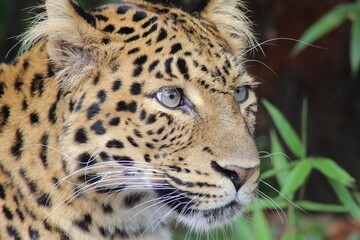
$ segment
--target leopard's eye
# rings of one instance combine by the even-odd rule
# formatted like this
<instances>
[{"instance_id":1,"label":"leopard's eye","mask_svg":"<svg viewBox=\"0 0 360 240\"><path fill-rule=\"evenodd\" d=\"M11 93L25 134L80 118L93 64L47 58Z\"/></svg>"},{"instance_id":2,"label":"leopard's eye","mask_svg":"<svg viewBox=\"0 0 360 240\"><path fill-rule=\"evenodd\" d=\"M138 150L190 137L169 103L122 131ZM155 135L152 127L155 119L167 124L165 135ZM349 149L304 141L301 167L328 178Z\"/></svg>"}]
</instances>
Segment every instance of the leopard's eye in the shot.
<instances>
[{"instance_id":1,"label":"leopard's eye","mask_svg":"<svg viewBox=\"0 0 360 240\"><path fill-rule=\"evenodd\" d=\"M182 101L182 95L178 89L165 89L156 93L156 97L159 102L165 106L170 108L174 108L179 107Z\"/></svg>"},{"instance_id":2,"label":"leopard's eye","mask_svg":"<svg viewBox=\"0 0 360 240\"><path fill-rule=\"evenodd\" d=\"M236 101L240 104L244 103L248 98L249 96L249 87L245 86L240 86L242 87L237 87L235 90L235 97Z\"/></svg>"}]
</instances>

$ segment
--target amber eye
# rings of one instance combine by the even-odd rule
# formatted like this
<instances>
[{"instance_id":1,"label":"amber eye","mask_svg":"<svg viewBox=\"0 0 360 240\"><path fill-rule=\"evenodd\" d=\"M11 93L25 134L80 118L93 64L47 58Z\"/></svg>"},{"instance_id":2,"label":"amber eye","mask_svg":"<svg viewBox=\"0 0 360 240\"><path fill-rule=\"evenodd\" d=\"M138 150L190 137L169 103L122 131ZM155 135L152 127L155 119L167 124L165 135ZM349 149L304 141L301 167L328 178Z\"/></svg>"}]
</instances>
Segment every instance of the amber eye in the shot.
<instances>
[{"instance_id":1,"label":"amber eye","mask_svg":"<svg viewBox=\"0 0 360 240\"><path fill-rule=\"evenodd\" d=\"M181 105L182 100L182 96L181 92L177 89L164 89L156 93L156 97L159 102L165 106L171 108L175 108Z\"/></svg>"},{"instance_id":2,"label":"amber eye","mask_svg":"<svg viewBox=\"0 0 360 240\"><path fill-rule=\"evenodd\" d=\"M240 104L244 103L248 98L249 96L249 87L245 86L240 86L242 87L237 87L235 90L235 97L236 101Z\"/></svg>"}]
</instances>

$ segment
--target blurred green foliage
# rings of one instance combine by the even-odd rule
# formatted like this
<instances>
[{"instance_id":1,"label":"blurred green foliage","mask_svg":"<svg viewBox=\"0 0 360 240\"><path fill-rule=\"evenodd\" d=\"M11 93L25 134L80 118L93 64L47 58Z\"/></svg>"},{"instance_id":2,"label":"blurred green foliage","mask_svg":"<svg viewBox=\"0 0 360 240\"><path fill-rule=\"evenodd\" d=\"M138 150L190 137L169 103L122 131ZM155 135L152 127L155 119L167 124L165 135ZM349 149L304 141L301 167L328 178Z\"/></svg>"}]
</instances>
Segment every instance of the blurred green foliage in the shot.
<instances>
[{"instance_id":1,"label":"blurred green foliage","mask_svg":"<svg viewBox=\"0 0 360 240\"><path fill-rule=\"evenodd\" d=\"M351 21L350 48L350 52L349 52L352 75L355 76L359 72L360 68L360 0L354 3L350 3L340 4L331 10L322 17L305 31L293 49L293 54L297 55L299 53L309 45L303 43L307 43L310 44L325 35L329 32L336 28L347 20Z\"/></svg>"}]
</instances>

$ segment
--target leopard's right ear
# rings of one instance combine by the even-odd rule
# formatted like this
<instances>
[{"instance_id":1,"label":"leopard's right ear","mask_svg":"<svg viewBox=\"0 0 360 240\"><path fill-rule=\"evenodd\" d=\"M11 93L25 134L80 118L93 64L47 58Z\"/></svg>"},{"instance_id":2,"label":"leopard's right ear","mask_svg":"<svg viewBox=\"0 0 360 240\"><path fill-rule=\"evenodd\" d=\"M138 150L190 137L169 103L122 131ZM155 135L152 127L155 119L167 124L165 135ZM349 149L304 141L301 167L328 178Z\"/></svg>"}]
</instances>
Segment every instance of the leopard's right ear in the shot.
<instances>
[{"instance_id":1,"label":"leopard's right ear","mask_svg":"<svg viewBox=\"0 0 360 240\"><path fill-rule=\"evenodd\" d=\"M219 31L228 42L234 54L238 55L242 55L244 51L250 47L256 45L256 40L254 36L252 31L250 22L247 17L246 14L247 11L244 5L242 0L201 0L198 6L193 11L197 12L202 18L206 19L215 25Z\"/></svg>"},{"instance_id":2,"label":"leopard's right ear","mask_svg":"<svg viewBox=\"0 0 360 240\"><path fill-rule=\"evenodd\" d=\"M77 79L88 72L96 63L97 48L99 39L101 39L100 33L96 28L96 21L94 17L80 7L77 3L72 0L46 0L45 3L46 12L38 16L39 20L24 36L24 47L28 48L40 40L47 40L47 49L50 60L55 67L60 70L59 73L63 76L58 76L59 81L64 85L75 85L74 79L65 79L65 76L77 76Z\"/></svg>"}]
</instances>

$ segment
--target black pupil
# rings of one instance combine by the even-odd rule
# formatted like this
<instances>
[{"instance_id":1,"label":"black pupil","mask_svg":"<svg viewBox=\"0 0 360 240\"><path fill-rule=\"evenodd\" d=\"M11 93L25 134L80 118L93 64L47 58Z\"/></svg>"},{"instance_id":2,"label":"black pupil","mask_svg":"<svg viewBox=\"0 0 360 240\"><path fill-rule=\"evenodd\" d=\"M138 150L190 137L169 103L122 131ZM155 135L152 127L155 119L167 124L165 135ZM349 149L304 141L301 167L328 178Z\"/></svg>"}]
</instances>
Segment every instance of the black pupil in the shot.
<instances>
[{"instance_id":1,"label":"black pupil","mask_svg":"<svg viewBox=\"0 0 360 240\"><path fill-rule=\"evenodd\" d=\"M170 93L169 96L170 99L174 99L175 98L175 94L177 93Z\"/></svg>"}]
</instances>

